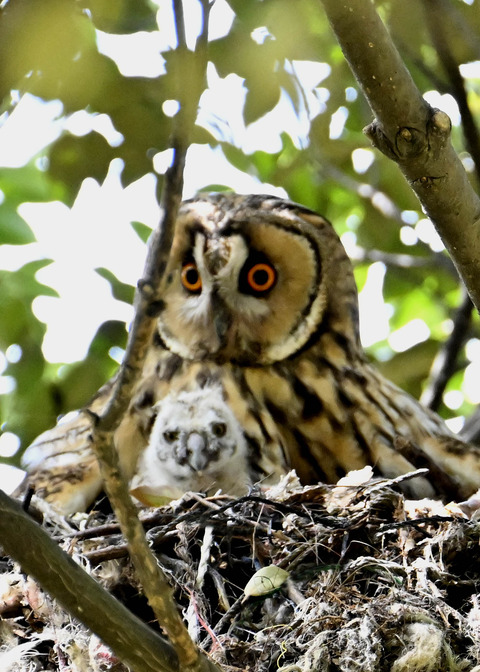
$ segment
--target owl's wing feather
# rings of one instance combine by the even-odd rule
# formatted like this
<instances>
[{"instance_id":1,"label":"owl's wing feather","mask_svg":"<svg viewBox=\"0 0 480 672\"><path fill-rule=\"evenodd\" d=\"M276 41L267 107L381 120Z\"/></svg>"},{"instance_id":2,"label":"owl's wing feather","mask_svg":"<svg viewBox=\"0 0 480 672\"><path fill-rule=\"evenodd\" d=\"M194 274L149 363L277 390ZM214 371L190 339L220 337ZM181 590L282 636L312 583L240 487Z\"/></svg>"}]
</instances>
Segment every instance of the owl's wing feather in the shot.
<instances>
[{"instance_id":1,"label":"owl's wing feather","mask_svg":"<svg viewBox=\"0 0 480 672\"><path fill-rule=\"evenodd\" d=\"M37 469L64 465L77 462L80 460L85 451L91 449L89 439L91 428L91 422L85 414L77 412L75 416L66 421L61 421L57 425L38 436L25 452L22 458L22 466L28 473L32 473Z\"/></svg>"},{"instance_id":2,"label":"owl's wing feather","mask_svg":"<svg viewBox=\"0 0 480 672\"><path fill-rule=\"evenodd\" d=\"M60 512L65 515L84 510L91 504L102 488L102 480L98 463L91 443L91 420L86 412L77 411L64 417L52 428L40 434L26 450L22 458L22 466L27 472L23 481L12 495L19 498L31 489L38 495L50 503ZM97 414L104 408L111 396L113 379L99 390L87 407Z\"/></svg>"}]
</instances>

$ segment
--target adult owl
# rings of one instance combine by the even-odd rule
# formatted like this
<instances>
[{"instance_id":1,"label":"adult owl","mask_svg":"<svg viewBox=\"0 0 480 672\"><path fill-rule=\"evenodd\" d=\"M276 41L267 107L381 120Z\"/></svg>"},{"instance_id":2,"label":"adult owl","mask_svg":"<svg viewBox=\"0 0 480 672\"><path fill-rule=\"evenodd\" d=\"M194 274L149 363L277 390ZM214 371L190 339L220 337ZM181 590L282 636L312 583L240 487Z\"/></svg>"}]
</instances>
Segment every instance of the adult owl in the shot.
<instances>
[{"instance_id":1,"label":"adult owl","mask_svg":"<svg viewBox=\"0 0 480 672\"><path fill-rule=\"evenodd\" d=\"M441 419L380 375L368 362L360 344L356 287L350 262L332 225L321 216L300 205L269 195L204 194L183 203L180 209L167 269L167 281L154 339L129 409L114 437L126 475L133 474L137 457L149 442L142 418L154 404L173 392L218 384L242 428L256 473L267 476L285 470L284 454L303 482L335 482L348 471L370 464L386 477L395 477L427 463L433 475L430 480L419 477L409 482L410 493L418 497L436 494L466 496L480 487L480 449L457 440ZM81 454L80 465L91 458L84 415L65 429L55 428L38 439L26 455L36 454L36 466L31 467L33 480L43 461L37 457L51 453ZM107 384L91 404L97 413L107 401L111 387ZM79 493L81 478L71 490Z\"/></svg>"}]
</instances>

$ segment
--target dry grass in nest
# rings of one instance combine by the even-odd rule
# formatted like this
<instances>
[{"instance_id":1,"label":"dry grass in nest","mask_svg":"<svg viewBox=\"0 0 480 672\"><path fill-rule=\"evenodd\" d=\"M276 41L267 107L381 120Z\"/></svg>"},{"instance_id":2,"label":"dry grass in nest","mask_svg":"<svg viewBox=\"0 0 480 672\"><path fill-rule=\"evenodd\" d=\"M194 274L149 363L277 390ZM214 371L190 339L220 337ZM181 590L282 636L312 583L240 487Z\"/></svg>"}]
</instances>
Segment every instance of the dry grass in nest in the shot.
<instances>
[{"instance_id":1,"label":"dry grass in nest","mask_svg":"<svg viewBox=\"0 0 480 672\"><path fill-rule=\"evenodd\" d=\"M193 640L227 672L241 671L257 672L399 672L480 671L480 609L477 591L480 578L480 526L464 515L458 506L445 507L435 502L406 502L396 482L368 478L369 472L354 473L335 486L301 487L292 473L277 487L235 500L224 496L209 497L187 494L183 499L158 509L144 509L141 514L150 542L173 586ZM1 672L33 672L37 670L92 672L125 669L99 640L68 616L8 559L1 560L0 639L3 645L0 655ZM153 618L129 563L127 551L113 516L94 512L65 521L50 511L43 522L49 533L113 594L148 623ZM274 594L245 598L243 589L256 570L274 564L288 571L290 577Z\"/></svg>"}]
</instances>

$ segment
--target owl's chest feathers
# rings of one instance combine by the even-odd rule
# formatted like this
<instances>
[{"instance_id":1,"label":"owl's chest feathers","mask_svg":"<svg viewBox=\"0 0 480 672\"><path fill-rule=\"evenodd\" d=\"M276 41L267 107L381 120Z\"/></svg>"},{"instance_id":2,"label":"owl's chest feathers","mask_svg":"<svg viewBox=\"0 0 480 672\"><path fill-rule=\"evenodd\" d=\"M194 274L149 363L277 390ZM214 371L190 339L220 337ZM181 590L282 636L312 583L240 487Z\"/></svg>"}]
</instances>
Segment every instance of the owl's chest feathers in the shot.
<instances>
[{"instance_id":1,"label":"owl's chest feathers","mask_svg":"<svg viewBox=\"0 0 480 672\"><path fill-rule=\"evenodd\" d=\"M322 355L310 353L287 363L283 362L259 369L247 368L237 370L237 378L258 407L267 410L281 437L290 462L304 482L335 481L349 470L362 468L368 464L376 465L383 474L394 477L416 468L396 449L399 436L418 446L455 440L441 419L425 409L407 394L386 380L359 355L352 360L333 339L328 348L323 342ZM433 489L423 480L418 479L418 494L422 496L433 495Z\"/></svg>"},{"instance_id":2,"label":"owl's chest feathers","mask_svg":"<svg viewBox=\"0 0 480 672\"><path fill-rule=\"evenodd\" d=\"M155 390L146 399L156 401L172 391L207 386L213 383L221 385L225 399L235 415L244 433L253 467L254 480L262 479L265 475L280 476L289 466L294 468L303 482L335 482L348 471L373 464L384 476L395 477L422 466L404 450L399 450L399 439L425 451L445 471L458 480L467 481L463 472L472 472L471 484L464 490L473 490L480 486L479 453L454 437L440 418L423 407L411 397L381 376L365 359L362 351L333 329L319 336L317 343L295 357L274 364L259 366L246 366L232 362L219 363L211 360L192 362L161 350L150 361L148 369L152 374ZM415 479L412 493L416 496L433 496L433 488L423 479Z\"/></svg>"}]
</instances>

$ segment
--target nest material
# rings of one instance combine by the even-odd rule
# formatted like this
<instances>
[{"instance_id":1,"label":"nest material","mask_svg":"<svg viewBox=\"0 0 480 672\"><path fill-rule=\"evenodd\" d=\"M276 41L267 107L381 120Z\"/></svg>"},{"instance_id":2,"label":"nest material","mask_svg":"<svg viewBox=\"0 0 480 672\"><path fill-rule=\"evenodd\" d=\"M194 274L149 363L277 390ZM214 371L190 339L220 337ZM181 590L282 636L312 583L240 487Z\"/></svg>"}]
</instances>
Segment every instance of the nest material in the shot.
<instances>
[{"instance_id":1,"label":"nest material","mask_svg":"<svg viewBox=\"0 0 480 672\"><path fill-rule=\"evenodd\" d=\"M436 502L407 502L395 482L369 479L366 473L353 475L334 486L301 487L293 474L265 493L255 493L237 500L223 496L207 497L189 494L167 506L141 511L149 540L173 586L193 640L227 672L388 672L480 671L480 601L476 593L480 577L480 526L454 506L447 508ZM2 672L24 672L68 670L72 672L125 671L123 664L92 634L62 610L8 559L3 559L0 577L0 668ZM152 615L136 580L114 516L94 512L67 521L50 512L42 524L103 585L145 621L152 623ZM289 578L275 593L245 598L243 589L257 569L273 564L289 571Z\"/></svg>"}]
</instances>

